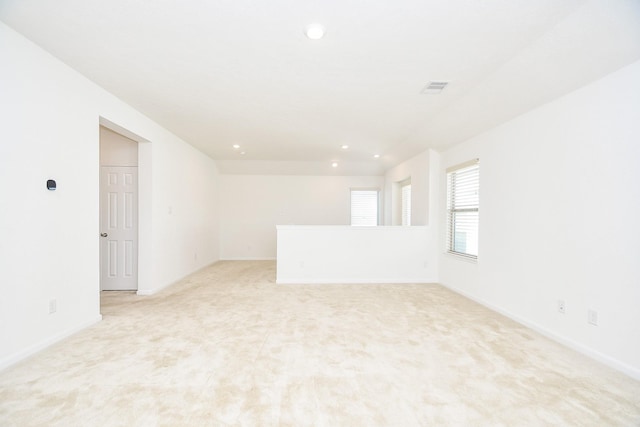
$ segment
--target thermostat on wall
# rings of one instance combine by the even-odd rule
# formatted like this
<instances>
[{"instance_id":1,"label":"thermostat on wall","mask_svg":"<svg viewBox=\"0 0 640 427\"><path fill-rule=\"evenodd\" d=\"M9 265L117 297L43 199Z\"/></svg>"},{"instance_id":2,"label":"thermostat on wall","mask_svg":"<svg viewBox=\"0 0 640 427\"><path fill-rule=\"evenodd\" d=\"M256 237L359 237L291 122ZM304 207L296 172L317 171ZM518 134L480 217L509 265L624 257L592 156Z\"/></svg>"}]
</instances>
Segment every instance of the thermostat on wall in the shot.
<instances>
[{"instance_id":1,"label":"thermostat on wall","mask_svg":"<svg viewBox=\"0 0 640 427\"><path fill-rule=\"evenodd\" d=\"M47 180L47 181L46 185L48 190L52 191L56 190L56 182L57 181L49 179L51 180Z\"/></svg>"}]
</instances>

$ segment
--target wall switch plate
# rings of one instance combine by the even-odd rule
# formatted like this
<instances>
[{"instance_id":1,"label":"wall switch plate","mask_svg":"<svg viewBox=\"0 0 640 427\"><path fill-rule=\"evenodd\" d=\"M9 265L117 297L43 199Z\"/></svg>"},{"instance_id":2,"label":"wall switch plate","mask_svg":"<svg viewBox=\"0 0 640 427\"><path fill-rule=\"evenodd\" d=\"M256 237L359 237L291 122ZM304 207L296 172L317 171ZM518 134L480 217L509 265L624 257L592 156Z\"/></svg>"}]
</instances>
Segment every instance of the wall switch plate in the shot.
<instances>
[{"instance_id":1,"label":"wall switch plate","mask_svg":"<svg viewBox=\"0 0 640 427\"><path fill-rule=\"evenodd\" d=\"M589 324L596 326L598 325L598 315L597 311L590 309L589 309L587 314L588 314L587 319Z\"/></svg>"},{"instance_id":2,"label":"wall switch plate","mask_svg":"<svg viewBox=\"0 0 640 427\"><path fill-rule=\"evenodd\" d=\"M53 314L56 313L57 309L57 300L55 299L51 299L49 302L49 314Z\"/></svg>"}]
</instances>

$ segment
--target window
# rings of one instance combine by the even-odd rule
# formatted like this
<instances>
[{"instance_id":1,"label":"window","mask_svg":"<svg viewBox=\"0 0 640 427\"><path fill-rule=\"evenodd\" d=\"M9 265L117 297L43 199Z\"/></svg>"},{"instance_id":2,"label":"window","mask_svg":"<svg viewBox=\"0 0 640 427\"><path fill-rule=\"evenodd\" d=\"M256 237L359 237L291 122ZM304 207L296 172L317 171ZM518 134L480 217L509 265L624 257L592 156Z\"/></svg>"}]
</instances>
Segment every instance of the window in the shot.
<instances>
[{"instance_id":1,"label":"window","mask_svg":"<svg viewBox=\"0 0 640 427\"><path fill-rule=\"evenodd\" d=\"M478 254L479 195L479 161L475 160L447 170L447 248L450 253L476 259Z\"/></svg>"},{"instance_id":2,"label":"window","mask_svg":"<svg viewBox=\"0 0 640 427\"><path fill-rule=\"evenodd\" d=\"M351 189L351 226L378 226L378 210L379 191L376 189Z\"/></svg>"},{"instance_id":3,"label":"window","mask_svg":"<svg viewBox=\"0 0 640 427\"><path fill-rule=\"evenodd\" d=\"M406 226L411 225L411 183L410 179L401 183L401 225Z\"/></svg>"}]
</instances>

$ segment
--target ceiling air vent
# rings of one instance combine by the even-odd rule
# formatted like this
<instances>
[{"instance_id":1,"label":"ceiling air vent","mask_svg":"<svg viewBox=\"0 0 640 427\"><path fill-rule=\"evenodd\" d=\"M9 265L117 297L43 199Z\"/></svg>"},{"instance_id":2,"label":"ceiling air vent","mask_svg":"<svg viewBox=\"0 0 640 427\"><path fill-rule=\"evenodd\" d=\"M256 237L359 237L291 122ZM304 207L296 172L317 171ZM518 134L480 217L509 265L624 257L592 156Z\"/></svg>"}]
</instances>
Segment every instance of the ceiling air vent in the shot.
<instances>
[{"instance_id":1,"label":"ceiling air vent","mask_svg":"<svg viewBox=\"0 0 640 427\"><path fill-rule=\"evenodd\" d=\"M449 83L450 82L444 81L431 81L424 87L420 93L423 94L439 94Z\"/></svg>"}]
</instances>

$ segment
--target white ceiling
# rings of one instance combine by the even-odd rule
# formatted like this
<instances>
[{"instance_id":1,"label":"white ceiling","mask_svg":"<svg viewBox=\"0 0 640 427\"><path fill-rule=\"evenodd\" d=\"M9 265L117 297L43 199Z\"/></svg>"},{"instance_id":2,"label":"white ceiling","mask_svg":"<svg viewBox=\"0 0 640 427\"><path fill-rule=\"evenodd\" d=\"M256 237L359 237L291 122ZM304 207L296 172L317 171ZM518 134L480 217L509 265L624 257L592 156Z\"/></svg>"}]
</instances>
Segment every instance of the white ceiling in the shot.
<instances>
[{"instance_id":1,"label":"white ceiling","mask_svg":"<svg viewBox=\"0 0 640 427\"><path fill-rule=\"evenodd\" d=\"M304 173L375 174L427 148L444 149L640 59L640 0L268 0L0 0L0 19L78 71L211 156L226 173L245 173L250 170L271 173L287 170L287 164ZM324 39L316 41L305 38L303 28L311 22L320 22L328 29ZM452 83L439 95L423 95L419 93L430 80L447 80ZM341 162L338 170L331 170L331 161ZM232 144L241 144L242 150L233 150Z\"/></svg>"}]
</instances>

